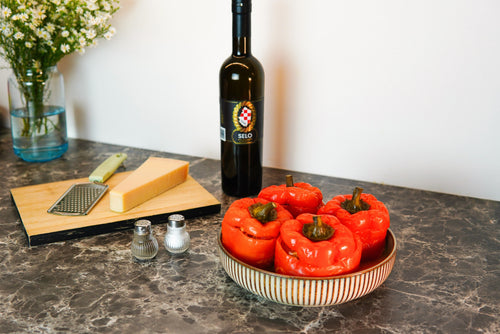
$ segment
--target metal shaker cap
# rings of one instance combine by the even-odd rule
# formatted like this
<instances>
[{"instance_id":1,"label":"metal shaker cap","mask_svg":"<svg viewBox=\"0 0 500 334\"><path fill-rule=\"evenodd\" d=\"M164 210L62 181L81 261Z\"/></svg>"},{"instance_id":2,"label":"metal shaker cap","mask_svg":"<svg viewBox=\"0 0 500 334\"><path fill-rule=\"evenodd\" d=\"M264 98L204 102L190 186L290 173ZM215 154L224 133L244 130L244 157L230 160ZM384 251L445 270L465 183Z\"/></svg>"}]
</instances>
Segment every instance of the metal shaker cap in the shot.
<instances>
[{"instance_id":1,"label":"metal shaker cap","mask_svg":"<svg viewBox=\"0 0 500 334\"><path fill-rule=\"evenodd\" d=\"M181 228L185 226L185 219L183 215L179 214L173 214L168 217L168 226L174 228Z\"/></svg>"},{"instance_id":2,"label":"metal shaker cap","mask_svg":"<svg viewBox=\"0 0 500 334\"><path fill-rule=\"evenodd\" d=\"M185 223L184 216L179 214L173 214L168 217L167 233L165 235L164 244L168 252L176 254L185 252L189 248L190 244L190 238L189 234L186 229L186 225Z\"/></svg>"},{"instance_id":3,"label":"metal shaker cap","mask_svg":"<svg viewBox=\"0 0 500 334\"><path fill-rule=\"evenodd\" d=\"M151 233L151 222L148 220L143 219L136 222L135 223L135 227L134 232L139 235L146 235Z\"/></svg>"}]
</instances>

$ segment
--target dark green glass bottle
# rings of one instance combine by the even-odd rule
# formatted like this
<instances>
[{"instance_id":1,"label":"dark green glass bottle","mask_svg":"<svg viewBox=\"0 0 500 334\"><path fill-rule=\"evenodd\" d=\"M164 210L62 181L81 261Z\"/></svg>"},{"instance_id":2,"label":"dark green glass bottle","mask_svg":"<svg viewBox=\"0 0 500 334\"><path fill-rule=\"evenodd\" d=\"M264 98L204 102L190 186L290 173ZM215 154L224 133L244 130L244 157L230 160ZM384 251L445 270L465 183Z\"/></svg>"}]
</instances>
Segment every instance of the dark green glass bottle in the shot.
<instances>
[{"instance_id":1,"label":"dark green glass bottle","mask_svg":"<svg viewBox=\"0 0 500 334\"><path fill-rule=\"evenodd\" d=\"M221 160L221 168L222 188L225 193L232 196L243 197L258 194L262 185L262 158L264 90L264 71L262 65L251 53L251 0L232 0L232 9L233 21L232 25L233 45L232 55L221 65L220 74Z\"/></svg>"}]
</instances>

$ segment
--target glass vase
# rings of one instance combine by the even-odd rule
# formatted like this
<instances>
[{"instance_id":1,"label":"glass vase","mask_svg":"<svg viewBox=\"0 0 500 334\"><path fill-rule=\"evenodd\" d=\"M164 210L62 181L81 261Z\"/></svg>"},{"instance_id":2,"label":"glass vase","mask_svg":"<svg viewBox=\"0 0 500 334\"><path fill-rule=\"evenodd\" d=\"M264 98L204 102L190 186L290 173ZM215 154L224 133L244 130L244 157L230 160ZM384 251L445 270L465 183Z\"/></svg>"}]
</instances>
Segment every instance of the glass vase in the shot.
<instances>
[{"instance_id":1,"label":"glass vase","mask_svg":"<svg viewBox=\"0 0 500 334\"><path fill-rule=\"evenodd\" d=\"M9 105L13 146L14 153L22 159L29 162L40 162L52 160L61 157L68 149L64 87L63 75L58 70L56 65L45 69L29 69L24 73L12 74L8 80Z\"/></svg>"}]
</instances>

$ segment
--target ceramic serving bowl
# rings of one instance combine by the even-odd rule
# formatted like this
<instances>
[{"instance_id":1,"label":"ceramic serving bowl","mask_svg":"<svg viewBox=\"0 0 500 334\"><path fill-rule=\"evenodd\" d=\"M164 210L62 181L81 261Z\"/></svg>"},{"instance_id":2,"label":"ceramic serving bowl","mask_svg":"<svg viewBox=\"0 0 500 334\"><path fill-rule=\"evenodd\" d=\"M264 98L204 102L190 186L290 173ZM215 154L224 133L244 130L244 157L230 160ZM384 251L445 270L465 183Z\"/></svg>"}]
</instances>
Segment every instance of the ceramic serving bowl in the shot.
<instances>
[{"instance_id":1,"label":"ceramic serving bowl","mask_svg":"<svg viewBox=\"0 0 500 334\"><path fill-rule=\"evenodd\" d=\"M386 248L382 256L377 260L361 264L359 269L355 272L343 275L324 277L305 277L284 275L260 269L247 264L233 257L223 246L220 233L218 239L219 253L223 267L228 275L240 286L255 294L271 301L283 304L297 306L327 306L341 304L365 296L381 285L388 277L393 267L396 256L396 238L389 228L386 239Z\"/></svg>"}]
</instances>

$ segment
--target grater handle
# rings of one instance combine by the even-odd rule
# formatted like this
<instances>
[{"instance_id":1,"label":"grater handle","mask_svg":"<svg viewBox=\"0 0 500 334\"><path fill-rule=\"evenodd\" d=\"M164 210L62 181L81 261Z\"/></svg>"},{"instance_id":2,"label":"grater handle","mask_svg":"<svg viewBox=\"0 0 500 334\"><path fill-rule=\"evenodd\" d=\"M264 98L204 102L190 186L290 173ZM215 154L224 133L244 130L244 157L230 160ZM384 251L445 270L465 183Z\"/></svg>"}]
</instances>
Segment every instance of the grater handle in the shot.
<instances>
[{"instance_id":1,"label":"grater handle","mask_svg":"<svg viewBox=\"0 0 500 334\"><path fill-rule=\"evenodd\" d=\"M102 183L106 181L116 170L123 162L127 158L127 154L123 153L114 154L108 158L93 171L89 178L90 182L97 182Z\"/></svg>"}]
</instances>

